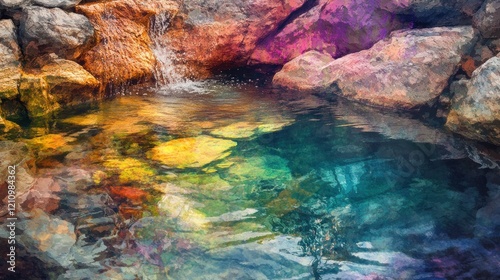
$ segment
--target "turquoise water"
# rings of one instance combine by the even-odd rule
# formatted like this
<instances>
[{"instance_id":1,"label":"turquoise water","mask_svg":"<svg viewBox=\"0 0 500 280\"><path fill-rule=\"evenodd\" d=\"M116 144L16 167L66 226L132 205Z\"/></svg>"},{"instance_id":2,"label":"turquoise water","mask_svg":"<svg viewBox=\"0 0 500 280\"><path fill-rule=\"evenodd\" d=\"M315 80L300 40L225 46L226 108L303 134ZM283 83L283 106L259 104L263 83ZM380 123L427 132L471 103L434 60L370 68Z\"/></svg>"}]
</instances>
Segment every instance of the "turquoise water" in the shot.
<instances>
[{"instance_id":1,"label":"turquoise water","mask_svg":"<svg viewBox=\"0 0 500 280\"><path fill-rule=\"evenodd\" d=\"M41 203L30 202L24 204L28 219L41 227L48 221L74 229L75 234L58 229L47 233L54 241L69 240L65 246L45 251L27 241L17 265L25 268L21 279L135 279L493 279L499 276L498 240L500 173L498 169L481 168L484 157L478 147L405 115L384 113L340 100L325 101L321 98L273 92L253 85L224 85L215 82L206 84L204 93L164 92L138 87L129 94L77 111L62 113L51 119L41 120L26 128L26 136L15 141L27 142L34 151L37 168L34 178L47 178L58 184L58 189L37 183ZM169 149L180 151L176 156Z\"/></svg>"}]
</instances>

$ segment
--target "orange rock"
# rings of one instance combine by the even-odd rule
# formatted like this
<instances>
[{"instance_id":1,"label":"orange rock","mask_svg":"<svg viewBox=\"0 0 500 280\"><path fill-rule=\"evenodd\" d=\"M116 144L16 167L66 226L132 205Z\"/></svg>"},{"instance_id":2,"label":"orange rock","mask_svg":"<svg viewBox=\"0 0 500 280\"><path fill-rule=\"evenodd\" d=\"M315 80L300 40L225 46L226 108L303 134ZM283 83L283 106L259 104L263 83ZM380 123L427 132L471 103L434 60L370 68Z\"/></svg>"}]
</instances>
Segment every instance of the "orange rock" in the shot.
<instances>
[{"instance_id":1,"label":"orange rock","mask_svg":"<svg viewBox=\"0 0 500 280\"><path fill-rule=\"evenodd\" d=\"M204 2L200 4L184 1L182 11L174 18L170 28L165 35L165 40L169 40L172 50L178 55L178 60L187 66L191 75L197 77L205 77L218 70L241 66L244 66L259 41L264 38L277 28L291 13L303 5L306 0L267 1L269 0L240 1L236 4L230 0L217 1L211 5Z\"/></svg>"},{"instance_id":2,"label":"orange rock","mask_svg":"<svg viewBox=\"0 0 500 280\"><path fill-rule=\"evenodd\" d=\"M155 57L150 47L152 43L148 33L150 21L153 16L164 13L173 14L177 13L178 6L175 2L155 0L151 1L123 0L117 1L98 2L79 5L77 11L87 16L96 30L96 45L91 49L82 55L81 60L85 68L102 82L102 88L110 84L119 85L131 81L146 80L151 78L156 61Z\"/></svg>"},{"instance_id":3,"label":"orange rock","mask_svg":"<svg viewBox=\"0 0 500 280\"><path fill-rule=\"evenodd\" d=\"M115 196L129 200L135 203L139 203L143 201L147 198L149 194L145 191L135 187L125 186L114 186L110 187L111 196Z\"/></svg>"}]
</instances>

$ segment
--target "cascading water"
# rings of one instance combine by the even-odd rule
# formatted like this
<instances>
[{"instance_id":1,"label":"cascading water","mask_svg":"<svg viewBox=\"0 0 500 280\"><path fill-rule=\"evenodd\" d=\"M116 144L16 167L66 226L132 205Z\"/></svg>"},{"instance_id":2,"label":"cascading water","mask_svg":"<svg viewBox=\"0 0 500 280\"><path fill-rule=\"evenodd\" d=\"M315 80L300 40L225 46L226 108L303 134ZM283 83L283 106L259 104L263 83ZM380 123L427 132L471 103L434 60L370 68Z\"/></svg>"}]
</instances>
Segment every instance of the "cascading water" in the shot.
<instances>
[{"instance_id":1,"label":"cascading water","mask_svg":"<svg viewBox=\"0 0 500 280\"><path fill-rule=\"evenodd\" d=\"M157 62L154 72L154 76L156 81L156 87L164 91L183 91L198 92L202 91L201 82L193 81L182 75L188 71L179 63L175 52L170 49L169 42L163 35L166 33L170 23L170 15L166 13L161 13L152 18L149 31L152 42L151 48L156 58Z\"/></svg>"}]
</instances>

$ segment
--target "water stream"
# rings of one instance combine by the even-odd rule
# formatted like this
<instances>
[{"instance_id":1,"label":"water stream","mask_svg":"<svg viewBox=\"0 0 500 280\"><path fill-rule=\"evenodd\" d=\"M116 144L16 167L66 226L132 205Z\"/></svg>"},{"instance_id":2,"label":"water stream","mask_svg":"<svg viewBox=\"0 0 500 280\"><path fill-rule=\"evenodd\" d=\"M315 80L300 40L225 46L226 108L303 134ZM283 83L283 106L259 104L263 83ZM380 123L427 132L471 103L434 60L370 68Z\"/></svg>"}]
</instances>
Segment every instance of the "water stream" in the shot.
<instances>
[{"instance_id":1,"label":"water stream","mask_svg":"<svg viewBox=\"0 0 500 280\"><path fill-rule=\"evenodd\" d=\"M493 279L498 277L498 226L500 174L498 169L480 169L481 165L467 157L467 143L410 117L378 112L340 101L328 103L312 96L279 95L254 85L233 86L217 81L205 83L207 94L182 93L160 94L158 89L136 88L134 94L103 102L83 111L60 114L48 123L32 123L24 137L13 140L29 144L35 154L36 182L23 208L26 212L19 239L23 245L18 257L21 279L465 279Z\"/></svg>"}]
</instances>

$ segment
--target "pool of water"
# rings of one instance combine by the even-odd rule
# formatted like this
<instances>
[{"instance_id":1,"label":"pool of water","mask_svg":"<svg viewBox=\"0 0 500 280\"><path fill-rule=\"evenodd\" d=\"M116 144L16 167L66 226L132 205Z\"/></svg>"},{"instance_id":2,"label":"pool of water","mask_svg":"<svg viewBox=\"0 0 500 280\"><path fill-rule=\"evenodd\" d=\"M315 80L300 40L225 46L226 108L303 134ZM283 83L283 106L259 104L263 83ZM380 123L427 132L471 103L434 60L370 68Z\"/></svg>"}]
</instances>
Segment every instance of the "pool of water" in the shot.
<instances>
[{"instance_id":1,"label":"pool of water","mask_svg":"<svg viewBox=\"0 0 500 280\"><path fill-rule=\"evenodd\" d=\"M257 86L208 82L195 92L136 88L131 93L81 110L63 113L51 119L31 123L23 137L13 140L27 143L34 155L34 184L22 205L19 227L18 278L23 279L462 279L493 279L499 277L498 230L500 211L500 171L478 147L403 114L386 113L338 100L328 102L316 97L272 92Z\"/></svg>"}]
</instances>

